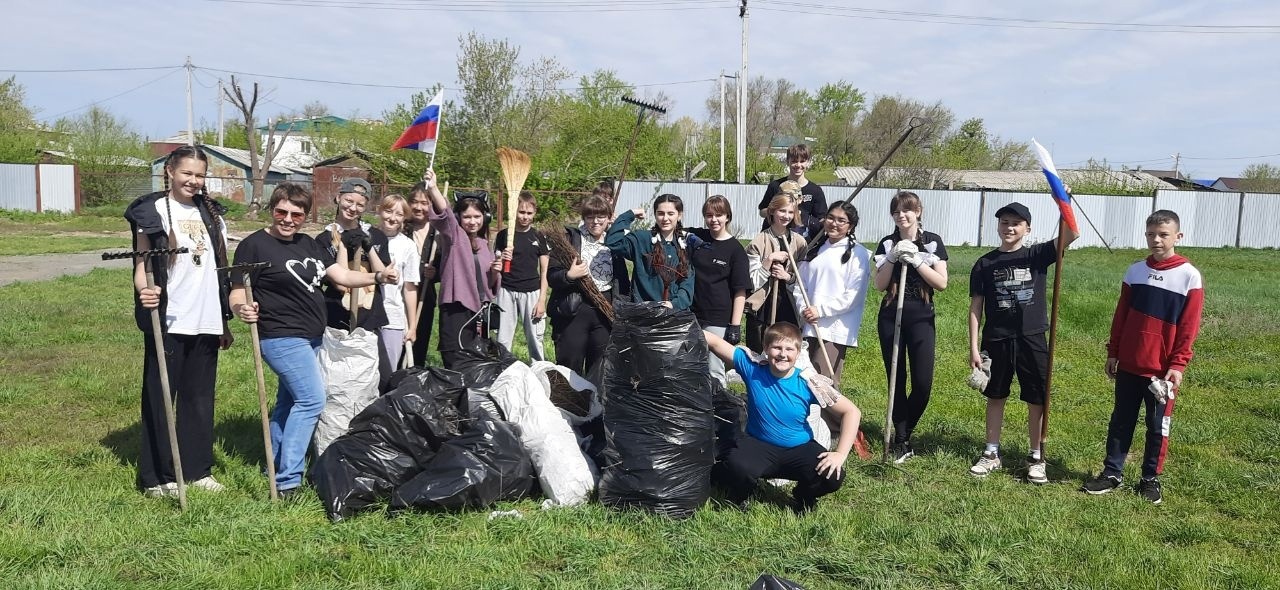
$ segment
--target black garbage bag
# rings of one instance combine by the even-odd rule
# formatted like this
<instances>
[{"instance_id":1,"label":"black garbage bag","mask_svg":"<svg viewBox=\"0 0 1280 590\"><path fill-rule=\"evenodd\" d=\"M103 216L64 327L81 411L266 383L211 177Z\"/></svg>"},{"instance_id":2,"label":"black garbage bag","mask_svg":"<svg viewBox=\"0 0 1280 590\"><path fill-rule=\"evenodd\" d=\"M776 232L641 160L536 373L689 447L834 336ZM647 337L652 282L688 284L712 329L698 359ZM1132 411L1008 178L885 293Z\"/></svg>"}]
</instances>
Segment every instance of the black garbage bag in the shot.
<instances>
[{"instance_id":1,"label":"black garbage bag","mask_svg":"<svg viewBox=\"0 0 1280 590\"><path fill-rule=\"evenodd\" d=\"M532 462L521 445L513 426L502 421L486 405L482 394L472 393L469 402L471 419L464 424L460 435L444 442L435 455L418 474L395 490L391 497L390 508L394 510L413 508L425 510L458 510L468 508L483 508L500 501L518 500L528 496L537 485Z\"/></svg>"},{"instance_id":2,"label":"black garbage bag","mask_svg":"<svg viewBox=\"0 0 1280 590\"><path fill-rule=\"evenodd\" d=\"M438 368L410 370L398 376L397 389L373 402L352 420L348 431L333 441L312 467L309 477L332 520L341 520L385 497L422 470L422 466L428 464L445 442L460 435L466 391L461 374Z\"/></svg>"},{"instance_id":3,"label":"black garbage bag","mask_svg":"<svg viewBox=\"0 0 1280 590\"><path fill-rule=\"evenodd\" d=\"M712 397L715 420L715 458L717 462L722 461L730 451L737 447L737 441L744 432L746 421L746 402L744 397L728 390L716 380L712 379L711 384L713 391Z\"/></svg>"},{"instance_id":4,"label":"black garbage bag","mask_svg":"<svg viewBox=\"0 0 1280 590\"><path fill-rule=\"evenodd\" d=\"M486 338L478 338L471 341L460 353L453 369L464 375L466 387L481 388L488 387L497 379L500 374L518 360L507 349L497 342Z\"/></svg>"},{"instance_id":5,"label":"black garbage bag","mask_svg":"<svg viewBox=\"0 0 1280 590\"><path fill-rule=\"evenodd\" d=\"M712 403L706 341L691 311L673 311L657 303L623 304L615 306L616 319L606 355L602 398L607 445L603 473L599 489L602 503L617 509L641 509L673 517L688 517L708 499L715 446Z\"/></svg>"},{"instance_id":6,"label":"black garbage bag","mask_svg":"<svg viewBox=\"0 0 1280 590\"><path fill-rule=\"evenodd\" d=\"M788 579L769 574L762 574L748 590L805 590L804 587Z\"/></svg>"}]
</instances>

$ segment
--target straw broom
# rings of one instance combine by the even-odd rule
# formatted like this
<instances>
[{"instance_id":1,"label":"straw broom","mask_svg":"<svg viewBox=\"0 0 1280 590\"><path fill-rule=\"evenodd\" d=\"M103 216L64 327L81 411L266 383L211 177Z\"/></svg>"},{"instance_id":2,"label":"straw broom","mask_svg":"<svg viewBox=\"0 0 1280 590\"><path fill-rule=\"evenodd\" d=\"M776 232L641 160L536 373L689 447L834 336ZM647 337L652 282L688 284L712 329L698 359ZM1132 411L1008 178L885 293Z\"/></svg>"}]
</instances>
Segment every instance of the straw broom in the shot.
<instances>
[{"instance_id":1,"label":"straw broom","mask_svg":"<svg viewBox=\"0 0 1280 590\"><path fill-rule=\"evenodd\" d=\"M530 158L526 153L507 147L498 147L497 154L503 175L503 179L507 192L507 207L506 244L510 246L514 245L514 229L516 221L519 195L528 176L531 165ZM509 272L511 263L509 259L504 261L503 272Z\"/></svg>"}]
</instances>

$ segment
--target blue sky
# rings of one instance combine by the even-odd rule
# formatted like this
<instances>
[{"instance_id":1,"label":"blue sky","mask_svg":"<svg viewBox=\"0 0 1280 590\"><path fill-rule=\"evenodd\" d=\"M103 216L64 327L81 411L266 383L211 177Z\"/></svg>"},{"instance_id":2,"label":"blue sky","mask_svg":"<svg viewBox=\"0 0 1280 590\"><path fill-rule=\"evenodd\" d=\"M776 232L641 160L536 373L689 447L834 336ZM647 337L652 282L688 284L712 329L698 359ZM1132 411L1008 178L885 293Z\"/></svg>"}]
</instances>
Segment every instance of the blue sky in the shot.
<instances>
[{"instance_id":1,"label":"blue sky","mask_svg":"<svg viewBox=\"0 0 1280 590\"><path fill-rule=\"evenodd\" d=\"M1225 0L1209 2L1066 0L1051 3L948 1L752 0L749 27L749 75L785 78L812 91L826 81L846 80L869 94L896 94L949 106L959 118L982 117L991 133L1024 141L1034 136L1052 150L1060 168L1093 157L1155 169L1171 169L1174 152L1182 153L1182 169L1198 177L1231 176L1253 161L1280 164L1280 155L1257 159L1248 156L1280 154L1280 59L1280 4L1272 0ZM0 70L178 66L189 56L197 67L305 78L396 85L456 85L457 38L471 30L518 44L524 57L553 56L576 73L610 68L631 84L713 80L721 70L736 71L740 57L740 25L734 0L622 0L633 4L608 4L600 0L371 0L361 5L346 0L124 0L118 1L46 0L7 9L6 34L0 38ZM41 118L54 119L161 77L167 77L101 104L150 137L165 137L185 128L185 75L177 70L70 73L16 73ZM272 92L265 113L278 114L319 99L339 115L376 116L414 91L256 78ZM1275 25L1249 34L1146 33L1106 31L1112 25L1058 25L1042 20L1191 25ZM706 119L704 100L717 88L714 81L656 87L675 99L674 115ZM214 85L218 72L199 69L194 87L197 123L217 121ZM1020 19L1042 22L974 21L996 26L950 25L935 17L845 11L850 8ZM577 1L577 10L557 12L509 12L512 6ZM440 11L440 4L468 4L486 11ZM445 113L442 149L447 149L448 121Z\"/></svg>"}]
</instances>

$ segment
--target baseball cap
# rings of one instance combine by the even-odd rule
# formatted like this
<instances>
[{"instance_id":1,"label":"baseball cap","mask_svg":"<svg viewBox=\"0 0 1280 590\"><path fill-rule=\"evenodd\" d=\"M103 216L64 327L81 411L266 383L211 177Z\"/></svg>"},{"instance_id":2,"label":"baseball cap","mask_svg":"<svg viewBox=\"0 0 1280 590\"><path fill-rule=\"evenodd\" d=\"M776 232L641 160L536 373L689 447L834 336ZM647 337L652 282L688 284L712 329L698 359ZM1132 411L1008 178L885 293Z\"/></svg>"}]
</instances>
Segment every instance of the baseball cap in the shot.
<instances>
[{"instance_id":1,"label":"baseball cap","mask_svg":"<svg viewBox=\"0 0 1280 590\"><path fill-rule=\"evenodd\" d=\"M363 179L359 178L349 178L344 181L340 189L338 194L357 193L368 196L371 191L371 185Z\"/></svg>"},{"instance_id":2,"label":"baseball cap","mask_svg":"<svg viewBox=\"0 0 1280 590\"><path fill-rule=\"evenodd\" d=\"M1030 212L1025 206L1018 202L1013 202L1002 207L995 212L995 216L999 217L1007 213L1012 214L1024 220L1029 224L1031 223L1032 219Z\"/></svg>"}]
</instances>

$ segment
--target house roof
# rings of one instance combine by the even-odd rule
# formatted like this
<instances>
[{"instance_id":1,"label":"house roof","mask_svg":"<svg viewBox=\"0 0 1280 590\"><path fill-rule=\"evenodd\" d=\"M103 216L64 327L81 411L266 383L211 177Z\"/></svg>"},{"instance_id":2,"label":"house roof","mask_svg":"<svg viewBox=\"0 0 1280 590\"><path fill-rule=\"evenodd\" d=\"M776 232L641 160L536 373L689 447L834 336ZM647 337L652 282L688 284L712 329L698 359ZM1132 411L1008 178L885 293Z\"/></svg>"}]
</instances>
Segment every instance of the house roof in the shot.
<instances>
[{"instance_id":1,"label":"house roof","mask_svg":"<svg viewBox=\"0 0 1280 590\"><path fill-rule=\"evenodd\" d=\"M357 160L362 161L366 166L372 161L372 156L367 152L361 149L357 148L317 162L313 165L313 169L324 166L330 166L350 160Z\"/></svg>"},{"instance_id":2,"label":"house roof","mask_svg":"<svg viewBox=\"0 0 1280 590\"><path fill-rule=\"evenodd\" d=\"M188 133L185 131L181 131L169 137L161 139L150 140L149 143L162 143L185 144L190 143L188 139Z\"/></svg>"},{"instance_id":3,"label":"house roof","mask_svg":"<svg viewBox=\"0 0 1280 590\"><path fill-rule=\"evenodd\" d=\"M989 170L939 170L939 181L954 188L1005 190L1041 190L1047 185L1043 172L1036 170L995 171ZM1070 184L1076 179L1093 179L1100 174L1106 176L1109 181L1123 187L1159 189L1175 189L1173 185L1144 171L1090 170L1079 170L1063 169L1058 171L1065 183ZM861 167L837 167L835 175L850 185L857 185L868 175L869 169ZM886 177L905 173L906 169L884 168L882 172Z\"/></svg>"},{"instance_id":4,"label":"house roof","mask_svg":"<svg viewBox=\"0 0 1280 590\"><path fill-rule=\"evenodd\" d=\"M145 168L150 166L150 162L142 159L130 156L124 156L117 161L112 163L114 165ZM76 157L71 153L56 150L46 149L39 152L45 154L71 161L76 161Z\"/></svg>"},{"instance_id":5,"label":"house roof","mask_svg":"<svg viewBox=\"0 0 1280 590\"><path fill-rule=\"evenodd\" d=\"M240 149L206 145L197 146L203 151L217 154L224 159L231 161L241 166L247 170L251 169L251 163L249 151ZM269 170L271 172L286 175L291 174L306 173L310 172L303 170L290 168L273 163ZM152 161L152 164L162 163L167 156L158 158Z\"/></svg>"},{"instance_id":6,"label":"house roof","mask_svg":"<svg viewBox=\"0 0 1280 590\"><path fill-rule=\"evenodd\" d=\"M1235 177L1219 177L1214 184L1221 183L1228 189L1234 191L1240 190L1240 183L1243 179Z\"/></svg>"},{"instance_id":7,"label":"house roof","mask_svg":"<svg viewBox=\"0 0 1280 590\"><path fill-rule=\"evenodd\" d=\"M303 119L296 119L277 121L273 126L276 132L282 132L289 130L295 133L312 133L334 127L344 127L349 124L349 120L330 115ZM269 130L269 126L258 126L257 130L264 133Z\"/></svg>"}]
</instances>

